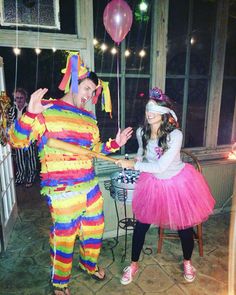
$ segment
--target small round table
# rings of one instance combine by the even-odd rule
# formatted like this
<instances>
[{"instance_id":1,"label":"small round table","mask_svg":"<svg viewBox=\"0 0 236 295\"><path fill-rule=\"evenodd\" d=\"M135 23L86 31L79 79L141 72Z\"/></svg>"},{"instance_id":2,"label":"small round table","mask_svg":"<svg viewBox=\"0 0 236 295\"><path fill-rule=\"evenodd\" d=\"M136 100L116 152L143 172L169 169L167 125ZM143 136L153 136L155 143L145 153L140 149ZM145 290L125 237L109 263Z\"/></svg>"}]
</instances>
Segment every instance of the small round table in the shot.
<instances>
[{"instance_id":1,"label":"small round table","mask_svg":"<svg viewBox=\"0 0 236 295\"><path fill-rule=\"evenodd\" d=\"M105 188L110 191L110 195L114 200L117 219L117 229L116 242L112 249L116 247L119 241L119 230L120 228L125 230L125 244L124 255L122 256L122 260L125 260L126 256L127 246L127 237L128 231L133 230L135 225L136 221L134 214L133 213L131 217L127 215L127 204L132 204L132 198L136 182L139 176L139 171L129 170L122 170L122 171L111 174L111 179L104 182ZM124 218L120 218L118 209L117 202L121 202L123 204L124 214ZM114 254L113 259L114 261Z\"/></svg>"}]
</instances>

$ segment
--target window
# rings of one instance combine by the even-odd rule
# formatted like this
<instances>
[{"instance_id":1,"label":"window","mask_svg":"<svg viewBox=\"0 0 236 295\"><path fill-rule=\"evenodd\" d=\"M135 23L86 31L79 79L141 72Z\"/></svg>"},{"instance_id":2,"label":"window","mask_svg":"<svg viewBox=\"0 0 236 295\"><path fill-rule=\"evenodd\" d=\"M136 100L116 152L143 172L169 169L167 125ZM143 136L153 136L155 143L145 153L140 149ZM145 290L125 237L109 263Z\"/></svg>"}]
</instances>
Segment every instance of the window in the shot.
<instances>
[{"instance_id":1,"label":"window","mask_svg":"<svg viewBox=\"0 0 236 295\"><path fill-rule=\"evenodd\" d=\"M117 46L105 30L103 23L103 13L108 1L93 1L94 5L94 37L97 43L95 45L95 70L100 77L105 81L109 81L113 108L113 117L111 120L108 115L103 113L97 106L96 113L100 128L101 140L106 140L110 137L114 138L119 125L123 128L130 126L136 130L138 126L142 123L144 116L144 108L148 95L148 91L150 87L150 74L151 30L151 20L152 4L150 0L148 3L148 8L146 12L141 12L139 8L140 1L134 0L128 2L133 13L133 21L131 29L123 41L121 45ZM137 151L137 144L135 131L133 137L122 150L122 153L133 153ZM116 48L117 52L112 54L112 48Z\"/></svg>"},{"instance_id":2,"label":"window","mask_svg":"<svg viewBox=\"0 0 236 295\"><path fill-rule=\"evenodd\" d=\"M16 16L18 19L17 25L19 30L28 30L30 26L32 31L45 31L52 32L50 31L59 32L65 34L75 34L76 30L75 15L75 1L69 1L65 4L64 0L37 1L21 0L16 1L10 0L0 1L2 18L1 19L1 26L5 27L10 30L16 30Z\"/></svg>"},{"instance_id":3,"label":"window","mask_svg":"<svg viewBox=\"0 0 236 295\"><path fill-rule=\"evenodd\" d=\"M6 47L0 47L0 56L3 57L4 67L6 86L7 95L11 97L15 87L22 87L26 89L29 95L30 94L40 87L49 89L47 95L47 96L52 97L60 97L64 94L58 89L58 87L62 78L61 70L65 67L66 54L65 51L57 50L55 53L51 50L42 50L41 54L37 55L34 49L29 49L27 48L21 49L21 54L18 56L14 55L12 48Z\"/></svg>"},{"instance_id":4,"label":"window","mask_svg":"<svg viewBox=\"0 0 236 295\"><path fill-rule=\"evenodd\" d=\"M176 109L182 129L184 133L184 147L201 147L205 145L205 128L207 112L208 97L209 93L208 90L210 82L211 58L212 47L213 45L214 27L216 19L216 1L194 0L187 1L185 0L170 0L169 5L168 38L167 69L166 78L166 94L176 102Z\"/></svg>"},{"instance_id":5,"label":"window","mask_svg":"<svg viewBox=\"0 0 236 295\"><path fill-rule=\"evenodd\" d=\"M117 55L112 55L109 51L115 44L105 30L102 17L103 13L108 1L94 1L94 35L98 42L95 46L95 69L99 75L111 81L114 116L112 124L108 116L98 112L98 121L102 118L101 134L113 136L116 132L118 118L122 128L130 125L135 129L142 123L144 111L144 102L152 83L161 84L161 78L165 75L165 93L174 101L175 107L184 136L183 147L192 148L202 157L205 150L212 151L215 157L222 157L224 148L219 145L232 144L235 140L236 121L235 100L236 93L235 38L236 27L235 16L236 7L234 2L227 4L223 1L201 0L170 0L168 7L164 1L147 1L149 8L145 17L137 17L137 8L140 1L128 1L133 12L134 20L130 31L118 49L119 64L120 108L118 112L117 89ZM136 152L137 148L135 134L120 153L129 153ZM159 10L158 19L152 17L151 11L155 9ZM168 10L168 22L162 24L162 18ZM167 46L160 46L159 42L165 43L165 28L167 32ZM139 53L142 48L147 54L140 59ZM101 42L108 46L106 51L101 51ZM160 57L155 56L158 49L162 49ZM129 50L130 55L124 57L125 50ZM166 63L166 71L162 74L162 67ZM228 30L226 27L228 11L229 15ZM226 54L222 49L227 41ZM224 66L224 77L222 82L221 75ZM157 62L158 66L153 66L153 62ZM159 69L161 74L155 76ZM220 115L219 115L219 106L221 106Z\"/></svg>"},{"instance_id":6,"label":"window","mask_svg":"<svg viewBox=\"0 0 236 295\"><path fill-rule=\"evenodd\" d=\"M2 14L1 23L2 26L16 26L14 25L25 27L38 27L50 29L60 29L60 23L58 18L59 14L59 4L58 0L43 0L39 1L19 0L18 1L12 0L3 0L1 3L1 16Z\"/></svg>"},{"instance_id":7,"label":"window","mask_svg":"<svg viewBox=\"0 0 236 295\"><path fill-rule=\"evenodd\" d=\"M226 49L225 62L224 74L223 81L222 98L221 105L219 126L218 135L218 144L231 144L236 142L236 128L235 130L236 120L236 58L235 54L236 50L236 4L232 3L229 9L228 29Z\"/></svg>"}]
</instances>

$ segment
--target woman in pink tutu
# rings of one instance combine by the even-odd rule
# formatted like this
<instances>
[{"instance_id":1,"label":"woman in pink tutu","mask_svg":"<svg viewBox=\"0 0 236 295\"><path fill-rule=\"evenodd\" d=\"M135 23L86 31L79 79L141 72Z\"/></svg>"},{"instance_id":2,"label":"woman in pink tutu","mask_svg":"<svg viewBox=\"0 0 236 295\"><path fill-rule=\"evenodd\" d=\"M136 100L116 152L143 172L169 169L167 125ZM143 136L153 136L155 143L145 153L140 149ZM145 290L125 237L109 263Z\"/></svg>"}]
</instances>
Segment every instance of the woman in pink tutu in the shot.
<instances>
[{"instance_id":1,"label":"woman in pink tutu","mask_svg":"<svg viewBox=\"0 0 236 295\"><path fill-rule=\"evenodd\" d=\"M155 224L160 227L178 230L183 252L184 277L186 281L191 282L196 278L196 271L191 262L191 258L194 246L193 231L193 226L197 225L206 220L213 211L215 201L203 176L191 165L182 162L180 156L183 136L178 124L177 117L171 106L170 99L157 88L153 88L150 92L150 98L146 106L144 127L139 127L136 134L139 146L137 157L132 160L118 160L117 165L123 168L138 170L141 172L139 179L135 187L132 203L132 208L137 220L133 235L132 252L132 260L131 265L125 268L120 282L124 285L131 283L138 270L138 262L140 254L144 244L145 236L151 224Z\"/></svg>"}]
</instances>

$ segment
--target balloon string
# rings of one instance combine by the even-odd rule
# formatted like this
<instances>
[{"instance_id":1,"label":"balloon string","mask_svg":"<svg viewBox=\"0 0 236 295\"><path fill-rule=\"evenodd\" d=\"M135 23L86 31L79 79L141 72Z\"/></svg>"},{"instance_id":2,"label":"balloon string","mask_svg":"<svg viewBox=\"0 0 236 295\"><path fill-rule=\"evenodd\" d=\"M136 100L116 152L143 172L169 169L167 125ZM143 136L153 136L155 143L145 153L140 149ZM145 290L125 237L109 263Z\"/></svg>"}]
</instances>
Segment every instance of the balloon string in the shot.
<instances>
[{"instance_id":1,"label":"balloon string","mask_svg":"<svg viewBox=\"0 0 236 295\"><path fill-rule=\"evenodd\" d=\"M117 54L117 79L118 95L118 131L120 127L120 87L119 83L120 85L119 80L119 54Z\"/></svg>"}]
</instances>

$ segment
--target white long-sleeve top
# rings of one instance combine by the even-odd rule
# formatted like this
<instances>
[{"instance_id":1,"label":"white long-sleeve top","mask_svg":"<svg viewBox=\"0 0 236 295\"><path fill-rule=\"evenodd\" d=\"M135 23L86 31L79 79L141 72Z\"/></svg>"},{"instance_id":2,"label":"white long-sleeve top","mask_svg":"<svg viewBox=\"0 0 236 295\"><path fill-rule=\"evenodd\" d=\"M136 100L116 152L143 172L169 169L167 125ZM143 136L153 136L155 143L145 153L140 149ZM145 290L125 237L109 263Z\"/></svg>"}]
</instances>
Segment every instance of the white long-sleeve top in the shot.
<instances>
[{"instance_id":1,"label":"white long-sleeve top","mask_svg":"<svg viewBox=\"0 0 236 295\"><path fill-rule=\"evenodd\" d=\"M157 178L162 179L167 179L172 177L179 173L183 168L185 164L184 164L180 158L180 153L182 142L183 137L182 132L178 129L173 130L167 137L167 141L168 149L160 156L160 149L158 146L158 140L149 140L147 145L147 149L145 154L143 157L143 148L142 139L141 128L138 128L136 132L137 141L139 146L136 157L138 160L135 164L135 170L139 170L141 172L146 172L153 173Z\"/></svg>"}]
</instances>

